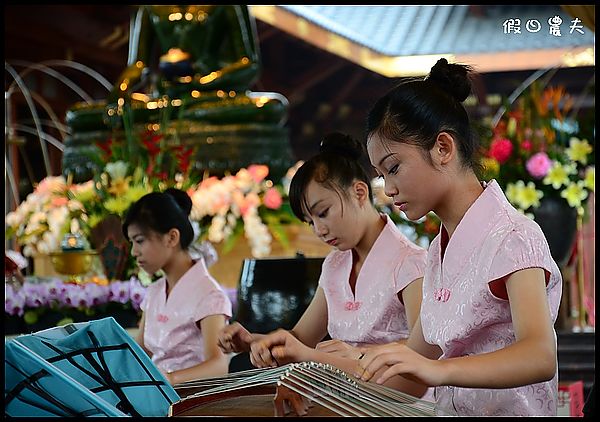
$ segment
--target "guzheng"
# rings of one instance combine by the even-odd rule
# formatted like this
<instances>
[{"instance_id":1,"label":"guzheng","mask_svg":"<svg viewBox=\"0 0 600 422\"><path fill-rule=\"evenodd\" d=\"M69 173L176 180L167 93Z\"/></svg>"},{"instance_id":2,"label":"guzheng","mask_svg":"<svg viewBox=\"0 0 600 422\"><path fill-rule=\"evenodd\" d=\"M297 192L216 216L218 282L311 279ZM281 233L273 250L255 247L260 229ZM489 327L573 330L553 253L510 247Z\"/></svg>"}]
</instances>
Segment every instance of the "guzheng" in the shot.
<instances>
[{"instance_id":1,"label":"guzheng","mask_svg":"<svg viewBox=\"0 0 600 422\"><path fill-rule=\"evenodd\" d=\"M182 398L170 406L169 416L274 416L273 399L278 386L283 386L299 394L311 403L307 416L423 416L456 415L452 412L441 408L432 403L409 395L387 387L362 381L330 365L313 362L301 362L274 368L255 369L229 374L223 377L213 378L183 383L175 386L175 390Z\"/></svg>"}]
</instances>

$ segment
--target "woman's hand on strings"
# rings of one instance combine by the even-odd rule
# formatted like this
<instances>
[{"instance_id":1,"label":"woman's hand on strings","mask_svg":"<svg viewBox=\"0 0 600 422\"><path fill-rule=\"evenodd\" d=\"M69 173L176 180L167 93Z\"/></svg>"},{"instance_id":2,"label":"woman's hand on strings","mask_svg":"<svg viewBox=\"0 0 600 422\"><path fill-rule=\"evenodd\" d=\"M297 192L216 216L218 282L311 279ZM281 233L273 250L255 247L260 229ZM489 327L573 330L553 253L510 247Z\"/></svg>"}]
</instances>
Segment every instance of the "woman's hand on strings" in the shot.
<instances>
[{"instance_id":1,"label":"woman's hand on strings","mask_svg":"<svg viewBox=\"0 0 600 422\"><path fill-rule=\"evenodd\" d=\"M335 354L341 357L352 359L358 359L361 355L360 348L351 345L343 341L337 339L333 339L318 343L315 348L318 351Z\"/></svg>"},{"instance_id":2,"label":"woman's hand on strings","mask_svg":"<svg viewBox=\"0 0 600 422\"><path fill-rule=\"evenodd\" d=\"M424 385L433 386L442 385L443 380L440 361L426 358L404 344L394 343L383 345L360 349L364 356L360 358L354 375L364 381L374 381L378 384L382 384L395 375L401 375L406 378ZM383 367L388 367L383 372L379 372Z\"/></svg>"},{"instance_id":3,"label":"woman's hand on strings","mask_svg":"<svg viewBox=\"0 0 600 422\"><path fill-rule=\"evenodd\" d=\"M242 325L237 322L233 322L233 323L224 327L220 332L217 340L219 348L225 353L241 353L250 351L250 345L254 339L253 335L245 329Z\"/></svg>"},{"instance_id":4,"label":"woman's hand on strings","mask_svg":"<svg viewBox=\"0 0 600 422\"><path fill-rule=\"evenodd\" d=\"M291 333L283 329L279 329L265 336L251 344L250 359L253 365L260 368L265 367L274 367L293 362L309 360L309 354L312 349L306 346Z\"/></svg>"}]
</instances>

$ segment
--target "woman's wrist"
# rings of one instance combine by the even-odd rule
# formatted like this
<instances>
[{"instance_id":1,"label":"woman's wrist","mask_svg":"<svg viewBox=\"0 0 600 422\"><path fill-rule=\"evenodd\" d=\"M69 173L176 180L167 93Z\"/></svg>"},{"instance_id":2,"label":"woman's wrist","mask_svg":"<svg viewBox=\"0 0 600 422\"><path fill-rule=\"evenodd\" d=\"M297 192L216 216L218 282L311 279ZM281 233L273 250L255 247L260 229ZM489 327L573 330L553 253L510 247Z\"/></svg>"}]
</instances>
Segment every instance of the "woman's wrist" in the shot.
<instances>
[{"instance_id":1,"label":"woman's wrist","mask_svg":"<svg viewBox=\"0 0 600 422\"><path fill-rule=\"evenodd\" d=\"M455 363L451 360L444 359L442 360L436 360L435 363L438 367L436 371L438 373L439 377L438 381L437 386L446 385L453 385L451 380L454 378L452 374L455 369Z\"/></svg>"},{"instance_id":2,"label":"woman's wrist","mask_svg":"<svg viewBox=\"0 0 600 422\"><path fill-rule=\"evenodd\" d=\"M324 353L313 348L307 346L303 346L303 351L301 355L298 360L307 362L308 361L313 361L318 362L322 360L318 357Z\"/></svg>"}]
</instances>

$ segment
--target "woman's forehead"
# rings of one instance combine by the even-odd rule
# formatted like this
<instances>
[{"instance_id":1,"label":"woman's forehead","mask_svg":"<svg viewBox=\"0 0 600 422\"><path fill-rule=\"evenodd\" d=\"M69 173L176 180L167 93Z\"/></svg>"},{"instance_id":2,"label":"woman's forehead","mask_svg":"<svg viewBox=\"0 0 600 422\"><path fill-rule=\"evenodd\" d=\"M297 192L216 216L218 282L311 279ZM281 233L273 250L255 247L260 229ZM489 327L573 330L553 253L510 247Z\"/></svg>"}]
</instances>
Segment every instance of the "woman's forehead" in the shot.
<instances>
[{"instance_id":1,"label":"woman's forehead","mask_svg":"<svg viewBox=\"0 0 600 422\"><path fill-rule=\"evenodd\" d=\"M396 142L392 142L388 140L377 135L373 135L373 136L369 138L369 143L367 144L367 148L368 154L372 164L375 166L379 164L382 158L391 154L394 154L401 144Z\"/></svg>"}]
</instances>

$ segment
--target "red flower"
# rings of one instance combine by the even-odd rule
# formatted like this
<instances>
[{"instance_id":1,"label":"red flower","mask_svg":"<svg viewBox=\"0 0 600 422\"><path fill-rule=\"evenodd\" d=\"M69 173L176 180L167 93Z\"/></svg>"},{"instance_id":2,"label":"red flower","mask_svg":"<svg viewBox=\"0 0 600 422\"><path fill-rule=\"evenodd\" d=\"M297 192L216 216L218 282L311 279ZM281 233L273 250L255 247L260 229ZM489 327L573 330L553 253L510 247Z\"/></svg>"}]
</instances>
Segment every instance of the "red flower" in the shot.
<instances>
[{"instance_id":1,"label":"red flower","mask_svg":"<svg viewBox=\"0 0 600 422\"><path fill-rule=\"evenodd\" d=\"M500 121L499 121L497 125L492 129L494 138L505 136L506 132L506 125L507 127L506 121L502 120Z\"/></svg>"},{"instance_id":2,"label":"red flower","mask_svg":"<svg viewBox=\"0 0 600 422\"><path fill-rule=\"evenodd\" d=\"M151 159L146 169L146 173L149 177L150 176L153 174L154 168L154 160Z\"/></svg>"},{"instance_id":3,"label":"red flower","mask_svg":"<svg viewBox=\"0 0 600 422\"><path fill-rule=\"evenodd\" d=\"M532 142L528 139L526 139L522 141L521 145L521 149L527 152L530 152L532 149Z\"/></svg>"},{"instance_id":4,"label":"red flower","mask_svg":"<svg viewBox=\"0 0 600 422\"><path fill-rule=\"evenodd\" d=\"M428 234L437 234L439 231L439 224L431 218L427 217L425 220L424 225L424 231Z\"/></svg>"},{"instance_id":5,"label":"red flower","mask_svg":"<svg viewBox=\"0 0 600 422\"><path fill-rule=\"evenodd\" d=\"M495 139L490 146L489 155L501 164L505 163L509 158L513 150L513 146L511 141L504 138Z\"/></svg>"},{"instance_id":6,"label":"red flower","mask_svg":"<svg viewBox=\"0 0 600 422\"><path fill-rule=\"evenodd\" d=\"M159 154L161 150L159 144L162 138L162 134L154 134L154 132L148 130L143 132L141 136L142 138L142 142L145 146L148 151L149 156L152 158Z\"/></svg>"},{"instance_id":7,"label":"red flower","mask_svg":"<svg viewBox=\"0 0 600 422\"><path fill-rule=\"evenodd\" d=\"M189 148L185 149L182 145L180 145L173 148L176 152L175 151L175 156L177 160L177 166L183 173L187 173L190 165L190 158L193 153L193 149Z\"/></svg>"},{"instance_id":8,"label":"red flower","mask_svg":"<svg viewBox=\"0 0 600 422\"><path fill-rule=\"evenodd\" d=\"M106 155L105 160L106 162L110 161L110 159L112 155L112 142L113 144L112 138L108 138L105 142L97 142L96 144L105 154Z\"/></svg>"}]
</instances>

